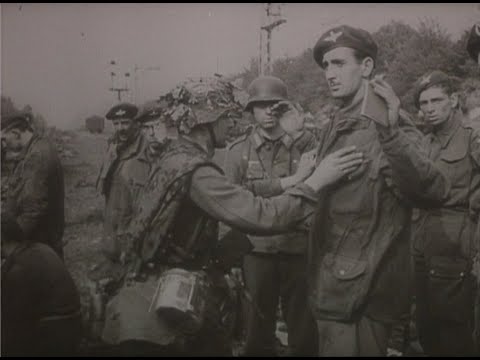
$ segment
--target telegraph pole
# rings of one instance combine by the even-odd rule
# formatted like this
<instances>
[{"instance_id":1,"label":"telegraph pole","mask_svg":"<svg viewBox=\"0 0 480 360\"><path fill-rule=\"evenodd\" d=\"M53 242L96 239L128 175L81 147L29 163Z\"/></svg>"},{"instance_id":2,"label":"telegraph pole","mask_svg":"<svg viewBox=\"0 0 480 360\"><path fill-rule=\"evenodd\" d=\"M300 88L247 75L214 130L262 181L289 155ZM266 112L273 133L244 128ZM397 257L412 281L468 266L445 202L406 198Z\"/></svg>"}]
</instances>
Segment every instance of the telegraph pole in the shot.
<instances>
[{"instance_id":1,"label":"telegraph pole","mask_svg":"<svg viewBox=\"0 0 480 360\"><path fill-rule=\"evenodd\" d=\"M262 75L271 74L272 70L271 45L272 35L272 31L279 26L288 21L282 18L281 11L281 4L264 3L264 10L265 12L260 32L260 74ZM264 36L266 32L266 41L263 40Z\"/></svg>"},{"instance_id":2,"label":"telegraph pole","mask_svg":"<svg viewBox=\"0 0 480 360\"><path fill-rule=\"evenodd\" d=\"M118 101L121 102L121 96L122 92L128 92L129 90L129 89L125 87L123 88L117 88L112 87L112 88L108 89L113 92L117 92Z\"/></svg>"},{"instance_id":3,"label":"telegraph pole","mask_svg":"<svg viewBox=\"0 0 480 360\"><path fill-rule=\"evenodd\" d=\"M109 90L110 91L115 93L116 91L118 101L121 102L122 100L122 93L130 91L128 87L127 80L130 76L128 72L124 74L125 78L125 85L122 87L115 87L114 84L114 80L117 74L113 71L110 72L111 80L112 84ZM110 62L110 65L116 65L115 59Z\"/></svg>"}]
</instances>

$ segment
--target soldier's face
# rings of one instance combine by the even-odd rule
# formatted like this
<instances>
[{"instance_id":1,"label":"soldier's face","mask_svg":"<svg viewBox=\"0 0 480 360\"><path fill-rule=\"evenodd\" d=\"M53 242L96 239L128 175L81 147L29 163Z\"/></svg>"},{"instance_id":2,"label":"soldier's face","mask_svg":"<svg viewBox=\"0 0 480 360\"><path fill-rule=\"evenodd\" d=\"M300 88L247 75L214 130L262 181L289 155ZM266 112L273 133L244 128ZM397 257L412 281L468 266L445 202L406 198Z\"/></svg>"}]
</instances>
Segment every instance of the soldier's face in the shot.
<instances>
[{"instance_id":1,"label":"soldier's face","mask_svg":"<svg viewBox=\"0 0 480 360\"><path fill-rule=\"evenodd\" d=\"M154 139L155 135L154 124L154 122L147 122L141 125L141 127L142 133L148 138Z\"/></svg>"},{"instance_id":2,"label":"soldier's face","mask_svg":"<svg viewBox=\"0 0 480 360\"><path fill-rule=\"evenodd\" d=\"M337 47L324 54L322 66L325 72L326 79L328 83L331 93L334 98L346 98L353 97L359 90L362 84L362 80L369 77L373 69L373 65L370 58L365 59L360 62L355 58L353 49L345 47Z\"/></svg>"},{"instance_id":3,"label":"soldier's face","mask_svg":"<svg viewBox=\"0 0 480 360\"><path fill-rule=\"evenodd\" d=\"M147 122L142 125L142 131L146 137L152 140L161 141L166 137L167 131L165 125L161 121L157 120L153 121L151 121Z\"/></svg>"},{"instance_id":4,"label":"soldier's face","mask_svg":"<svg viewBox=\"0 0 480 360\"><path fill-rule=\"evenodd\" d=\"M215 138L215 142L214 147L217 148L225 148L228 142L231 138L231 134L233 129L235 125L235 120L230 117L223 117L211 125L214 133Z\"/></svg>"},{"instance_id":5,"label":"soldier's face","mask_svg":"<svg viewBox=\"0 0 480 360\"><path fill-rule=\"evenodd\" d=\"M125 142L129 140L132 135L135 131L135 124L133 120L131 119L116 119L114 120L113 121L113 125L119 142Z\"/></svg>"},{"instance_id":6,"label":"soldier's face","mask_svg":"<svg viewBox=\"0 0 480 360\"><path fill-rule=\"evenodd\" d=\"M272 111L272 106L278 102L276 101L267 101L261 102L256 103L252 106L254 119L260 127L266 130L275 128L279 126L278 119Z\"/></svg>"},{"instance_id":7,"label":"soldier's face","mask_svg":"<svg viewBox=\"0 0 480 360\"><path fill-rule=\"evenodd\" d=\"M456 94L448 95L445 90L440 87L432 87L428 88L419 95L419 103L420 109L424 115L425 122L429 125L434 127L443 123L448 120L458 103L458 97Z\"/></svg>"},{"instance_id":8,"label":"soldier's face","mask_svg":"<svg viewBox=\"0 0 480 360\"><path fill-rule=\"evenodd\" d=\"M11 130L2 131L1 135L2 147L5 151L16 152L22 151L23 145L21 138L21 132L17 129L9 129Z\"/></svg>"}]
</instances>

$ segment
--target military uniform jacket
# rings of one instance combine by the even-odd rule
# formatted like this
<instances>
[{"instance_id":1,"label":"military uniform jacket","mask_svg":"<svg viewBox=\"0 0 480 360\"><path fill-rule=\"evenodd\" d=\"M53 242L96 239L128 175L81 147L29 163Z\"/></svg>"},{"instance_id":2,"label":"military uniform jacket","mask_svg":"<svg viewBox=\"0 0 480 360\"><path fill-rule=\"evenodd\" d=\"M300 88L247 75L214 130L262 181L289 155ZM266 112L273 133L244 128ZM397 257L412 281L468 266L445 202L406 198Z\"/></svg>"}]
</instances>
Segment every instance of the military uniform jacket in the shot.
<instances>
[{"instance_id":1,"label":"military uniform jacket","mask_svg":"<svg viewBox=\"0 0 480 360\"><path fill-rule=\"evenodd\" d=\"M368 161L348 177L324 191L316 213L309 240L308 261L310 288L310 301L316 318L343 321L354 321L357 316L366 315L379 321L396 322L409 307L409 235L411 216L411 202L425 206L439 205L446 198L449 189L447 181L440 171L427 158L422 137L405 114L401 112L400 129L392 132L359 115L361 100L348 107L340 110L332 121L325 126L320 133L317 161L321 161L326 155L346 146L355 145Z\"/></svg>"},{"instance_id":2,"label":"military uniform jacket","mask_svg":"<svg viewBox=\"0 0 480 360\"><path fill-rule=\"evenodd\" d=\"M97 184L105 198L103 251L109 256L114 258L119 256L120 251L119 245L115 239L116 235L121 232L128 224L133 214L136 201L141 190L145 185L150 167L150 164L147 151L148 151L149 142L139 131L134 140L123 149L118 152L118 144L114 141L110 142L108 149L97 180Z\"/></svg>"},{"instance_id":3,"label":"military uniform jacket","mask_svg":"<svg viewBox=\"0 0 480 360\"><path fill-rule=\"evenodd\" d=\"M427 138L429 145L429 156L437 166L449 179L452 187L448 198L442 208L420 210L419 219L414 222L414 253L424 255L427 262L434 262L440 257L460 258L467 260L472 259L477 249L474 239L475 226L478 220L479 205L477 200L480 195L480 137L478 132L465 124L460 113L456 112L441 128L433 133L428 134ZM466 273L468 269L464 269L456 274L459 275L462 271Z\"/></svg>"},{"instance_id":4,"label":"military uniform jacket","mask_svg":"<svg viewBox=\"0 0 480 360\"><path fill-rule=\"evenodd\" d=\"M242 185L256 195L268 198L284 193L280 183L280 178L291 176L295 173L302 153L314 149L316 144L313 134L306 131L294 141L291 136L285 133L275 141L269 140L260 129L256 128L251 134L241 137L230 146L226 157L224 166L226 175L233 183ZM307 239L307 233L294 232L286 234L264 237L248 236L254 247L253 251L257 252L274 253L280 252L298 254L302 254L306 251Z\"/></svg>"},{"instance_id":5,"label":"military uniform jacket","mask_svg":"<svg viewBox=\"0 0 480 360\"><path fill-rule=\"evenodd\" d=\"M30 142L20 155L19 160L16 164L11 175L8 180L8 188L5 205L7 211L11 212L27 237L30 241L41 242L51 246L63 258L63 245L62 240L64 229L64 180L63 169L57 151L52 143L45 137L35 134Z\"/></svg>"},{"instance_id":6,"label":"military uniform jacket","mask_svg":"<svg viewBox=\"0 0 480 360\"><path fill-rule=\"evenodd\" d=\"M120 247L127 250L123 260L128 270L145 269L152 274L146 281L123 286L107 307L106 324L102 338L109 343L116 343L126 340L142 340L160 344L170 343L175 336L164 321L149 309L152 303L157 285L156 278L165 268L176 267L198 270L209 263L217 238L215 233L217 219L246 232L255 232L261 234L273 234L304 226L304 221L312 215L314 205L318 198L309 187L301 185L287 191L286 195L272 199L257 198L240 186L231 184L218 167L210 161L206 151L197 144L185 137L181 137L167 145L153 165L147 181L147 185L141 195L134 219L124 231L123 242Z\"/></svg>"}]
</instances>

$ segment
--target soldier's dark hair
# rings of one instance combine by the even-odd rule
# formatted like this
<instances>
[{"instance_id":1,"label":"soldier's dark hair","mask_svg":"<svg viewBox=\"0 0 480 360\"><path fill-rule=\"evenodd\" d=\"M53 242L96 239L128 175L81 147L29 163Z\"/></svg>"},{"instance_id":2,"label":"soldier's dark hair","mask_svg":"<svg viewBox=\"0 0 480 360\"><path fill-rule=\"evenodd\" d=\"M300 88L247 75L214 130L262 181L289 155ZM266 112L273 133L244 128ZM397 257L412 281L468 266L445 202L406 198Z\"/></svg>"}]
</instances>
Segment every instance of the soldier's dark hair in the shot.
<instances>
[{"instance_id":1,"label":"soldier's dark hair","mask_svg":"<svg viewBox=\"0 0 480 360\"><path fill-rule=\"evenodd\" d=\"M353 54L359 65L364 59L368 57L372 58L373 62L373 66L372 75L375 68L376 64L376 60L371 57L371 55L369 55L365 52L361 50L357 49L353 49Z\"/></svg>"},{"instance_id":2,"label":"soldier's dark hair","mask_svg":"<svg viewBox=\"0 0 480 360\"><path fill-rule=\"evenodd\" d=\"M459 90L452 81L446 81L448 82L444 82L434 85L430 86L432 87L436 87L442 89L446 94L450 96L451 95L454 93L458 92Z\"/></svg>"},{"instance_id":3,"label":"soldier's dark hair","mask_svg":"<svg viewBox=\"0 0 480 360\"><path fill-rule=\"evenodd\" d=\"M463 108L462 103L463 105L463 97L461 96L459 86L456 79L452 79L452 80L434 84L426 88L422 91L419 93L418 97L419 99L422 92L430 88L438 88L442 90L447 96L451 96L453 94L458 94L458 103L456 108L460 108L461 109Z\"/></svg>"}]
</instances>

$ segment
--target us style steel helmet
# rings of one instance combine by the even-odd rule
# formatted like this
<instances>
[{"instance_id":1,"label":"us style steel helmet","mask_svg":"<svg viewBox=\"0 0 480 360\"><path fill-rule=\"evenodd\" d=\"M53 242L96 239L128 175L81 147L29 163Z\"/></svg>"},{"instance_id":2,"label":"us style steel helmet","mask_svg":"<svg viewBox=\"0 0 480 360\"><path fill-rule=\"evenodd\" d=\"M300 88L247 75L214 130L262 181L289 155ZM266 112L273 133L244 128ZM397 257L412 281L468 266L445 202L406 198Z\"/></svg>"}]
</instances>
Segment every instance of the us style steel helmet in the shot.
<instances>
[{"instance_id":1,"label":"us style steel helmet","mask_svg":"<svg viewBox=\"0 0 480 360\"><path fill-rule=\"evenodd\" d=\"M272 76L260 76L253 80L249 86L248 89L249 98L245 107L245 111L251 111L253 104L258 102L271 101L278 101L287 100L288 96L286 84L280 79L276 77Z\"/></svg>"}]
</instances>

